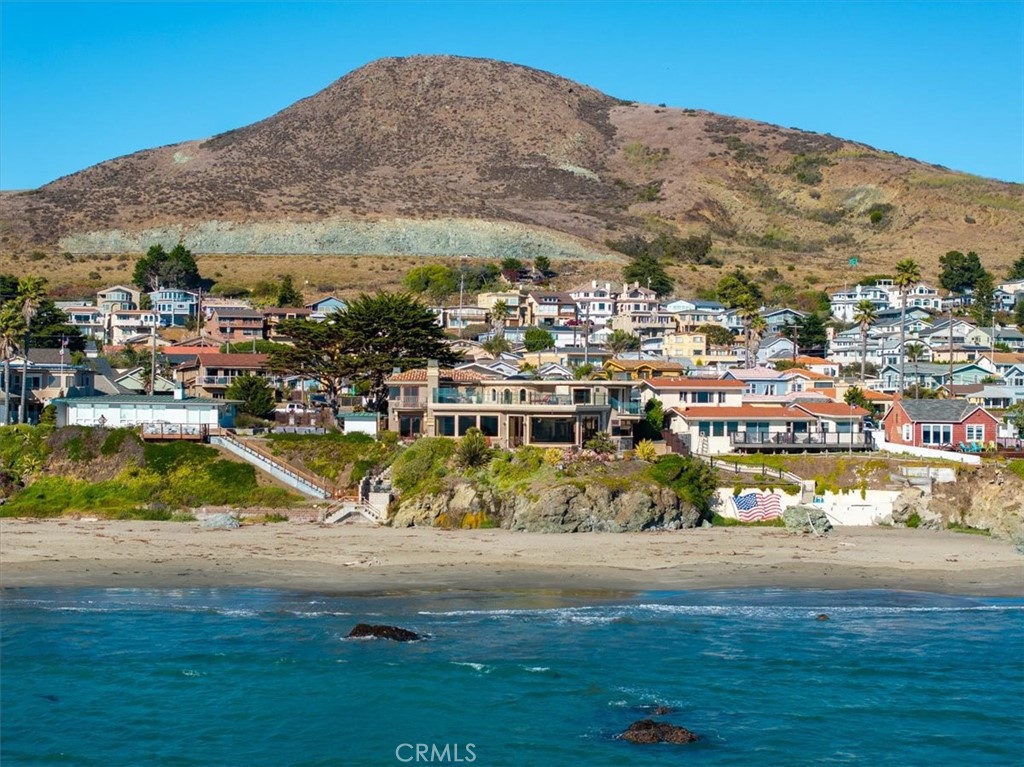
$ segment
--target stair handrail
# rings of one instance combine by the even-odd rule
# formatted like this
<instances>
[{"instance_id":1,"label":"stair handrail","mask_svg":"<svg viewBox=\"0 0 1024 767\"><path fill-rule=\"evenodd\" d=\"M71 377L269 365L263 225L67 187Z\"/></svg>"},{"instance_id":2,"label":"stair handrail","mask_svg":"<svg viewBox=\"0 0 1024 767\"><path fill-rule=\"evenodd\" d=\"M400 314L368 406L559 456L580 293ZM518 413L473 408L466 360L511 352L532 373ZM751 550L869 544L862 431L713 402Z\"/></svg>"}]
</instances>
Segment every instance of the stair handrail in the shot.
<instances>
[{"instance_id":1,"label":"stair handrail","mask_svg":"<svg viewBox=\"0 0 1024 767\"><path fill-rule=\"evenodd\" d=\"M332 498L337 496L339 489L322 478L300 469L267 451L227 434L221 434L220 438L232 443L239 448L271 464L284 473L318 490L325 492Z\"/></svg>"}]
</instances>

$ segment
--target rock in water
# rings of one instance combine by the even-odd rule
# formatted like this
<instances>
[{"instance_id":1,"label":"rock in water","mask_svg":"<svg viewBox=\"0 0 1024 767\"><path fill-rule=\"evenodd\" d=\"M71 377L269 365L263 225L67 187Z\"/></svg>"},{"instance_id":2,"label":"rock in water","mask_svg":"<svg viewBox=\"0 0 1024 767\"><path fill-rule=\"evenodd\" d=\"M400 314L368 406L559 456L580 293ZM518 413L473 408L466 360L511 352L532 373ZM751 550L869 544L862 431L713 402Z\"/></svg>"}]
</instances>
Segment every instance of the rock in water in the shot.
<instances>
[{"instance_id":1,"label":"rock in water","mask_svg":"<svg viewBox=\"0 0 1024 767\"><path fill-rule=\"evenodd\" d=\"M630 742L642 744L663 743L683 744L693 742L699 739L697 735L683 727L649 719L645 719L633 723L626 731L621 734L622 738Z\"/></svg>"},{"instance_id":2,"label":"rock in water","mask_svg":"<svg viewBox=\"0 0 1024 767\"><path fill-rule=\"evenodd\" d=\"M387 639L397 641L414 641L423 638L419 634L402 628L385 625L373 625L360 623L355 626L347 636L350 638L374 638Z\"/></svg>"}]
</instances>

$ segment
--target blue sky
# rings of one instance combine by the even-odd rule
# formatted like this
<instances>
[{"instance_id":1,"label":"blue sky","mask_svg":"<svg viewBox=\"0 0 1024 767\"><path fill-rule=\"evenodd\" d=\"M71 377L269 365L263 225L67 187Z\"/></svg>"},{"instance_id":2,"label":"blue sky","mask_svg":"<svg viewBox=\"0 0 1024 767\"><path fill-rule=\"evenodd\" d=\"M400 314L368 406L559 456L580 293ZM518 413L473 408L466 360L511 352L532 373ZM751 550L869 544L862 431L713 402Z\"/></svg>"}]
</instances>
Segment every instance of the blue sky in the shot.
<instances>
[{"instance_id":1,"label":"blue sky","mask_svg":"<svg viewBox=\"0 0 1024 767\"><path fill-rule=\"evenodd\" d=\"M30 188L104 160L146 148L212 135L259 120L322 88L353 69L379 57L439 53L496 58L548 70L624 99L703 109L836 135L955 169L1024 183L1024 2L500 2L61 3L0 1L0 189Z\"/></svg>"}]
</instances>

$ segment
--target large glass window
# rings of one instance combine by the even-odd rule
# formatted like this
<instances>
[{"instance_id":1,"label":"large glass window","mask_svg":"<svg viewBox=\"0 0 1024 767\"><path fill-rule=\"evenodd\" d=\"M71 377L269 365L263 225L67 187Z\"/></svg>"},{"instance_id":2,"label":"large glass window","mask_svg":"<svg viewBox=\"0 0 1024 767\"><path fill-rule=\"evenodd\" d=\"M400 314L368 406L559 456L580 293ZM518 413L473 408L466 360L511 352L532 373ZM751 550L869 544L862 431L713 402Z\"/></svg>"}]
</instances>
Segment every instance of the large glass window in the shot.
<instances>
[{"instance_id":1,"label":"large glass window","mask_svg":"<svg viewBox=\"0 0 1024 767\"><path fill-rule=\"evenodd\" d=\"M531 441L535 443L574 443L574 419L568 418L530 418Z\"/></svg>"},{"instance_id":2,"label":"large glass window","mask_svg":"<svg viewBox=\"0 0 1024 767\"><path fill-rule=\"evenodd\" d=\"M713 402L713 393L705 391L698 391L694 393L694 402L700 404L705 404Z\"/></svg>"},{"instance_id":3,"label":"large glass window","mask_svg":"<svg viewBox=\"0 0 1024 767\"><path fill-rule=\"evenodd\" d=\"M455 416L438 416L436 419L436 432L438 436L444 436L451 437L455 436Z\"/></svg>"},{"instance_id":4,"label":"large glass window","mask_svg":"<svg viewBox=\"0 0 1024 767\"><path fill-rule=\"evenodd\" d=\"M401 437L417 437L421 432L421 416L415 416L401 415L399 421L399 432Z\"/></svg>"},{"instance_id":5,"label":"large glass window","mask_svg":"<svg viewBox=\"0 0 1024 767\"><path fill-rule=\"evenodd\" d=\"M717 421L712 423L712 436L720 437L721 436L725 436L725 422Z\"/></svg>"},{"instance_id":6,"label":"large glass window","mask_svg":"<svg viewBox=\"0 0 1024 767\"><path fill-rule=\"evenodd\" d=\"M498 436L498 416L488 416L484 415L480 417L480 424L479 428L484 435L490 437L494 437Z\"/></svg>"},{"instance_id":7,"label":"large glass window","mask_svg":"<svg viewBox=\"0 0 1024 767\"><path fill-rule=\"evenodd\" d=\"M922 444L929 445L942 445L951 444L952 438L952 429L950 424L924 424L922 427Z\"/></svg>"},{"instance_id":8,"label":"large glass window","mask_svg":"<svg viewBox=\"0 0 1024 767\"><path fill-rule=\"evenodd\" d=\"M476 416L459 415L458 418L458 436L464 436L469 429L476 427Z\"/></svg>"}]
</instances>

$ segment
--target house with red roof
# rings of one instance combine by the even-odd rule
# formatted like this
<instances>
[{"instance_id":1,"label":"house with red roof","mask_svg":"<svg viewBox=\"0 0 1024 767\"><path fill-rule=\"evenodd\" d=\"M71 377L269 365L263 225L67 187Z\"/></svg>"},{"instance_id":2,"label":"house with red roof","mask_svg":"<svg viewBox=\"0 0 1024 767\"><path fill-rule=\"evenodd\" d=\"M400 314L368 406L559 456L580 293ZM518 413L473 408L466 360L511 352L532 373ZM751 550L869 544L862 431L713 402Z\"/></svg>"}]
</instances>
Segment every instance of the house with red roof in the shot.
<instances>
[{"instance_id":1,"label":"house with red roof","mask_svg":"<svg viewBox=\"0 0 1024 767\"><path fill-rule=\"evenodd\" d=\"M233 382L235 378L246 375L269 377L271 374L268 354L243 354L199 353L191 360L179 364L174 371L175 380L184 385L188 396L215 399L224 399L226 390Z\"/></svg>"},{"instance_id":2,"label":"house with red roof","mask_svg":"<svg viewBox=\"0 0 1024 767\"><path fill-rule=\"evenodd\" d=\"M668 411L669 429L682 437L694 452L713 455L734 452L785 452L866 450L872 447L870 437L863 429L863 418L869 414L864 409L843 404L824 402L800 402L789 406L748 404L737 406L705 406L675 407Z\"/></svg>"},{"instance_id":3,"label":"house with red roof","mask_svg":"<svg viewBox=\"0 0 1024 767\"><path fill-rule=\"evenodd\" d=\"M961 446L984 445L997 439L998 419L983 407L964 400L914 400L898 399L881 423L887 441L892 444L941 449L955 449Z\"/></svg>"}]
</instances>

